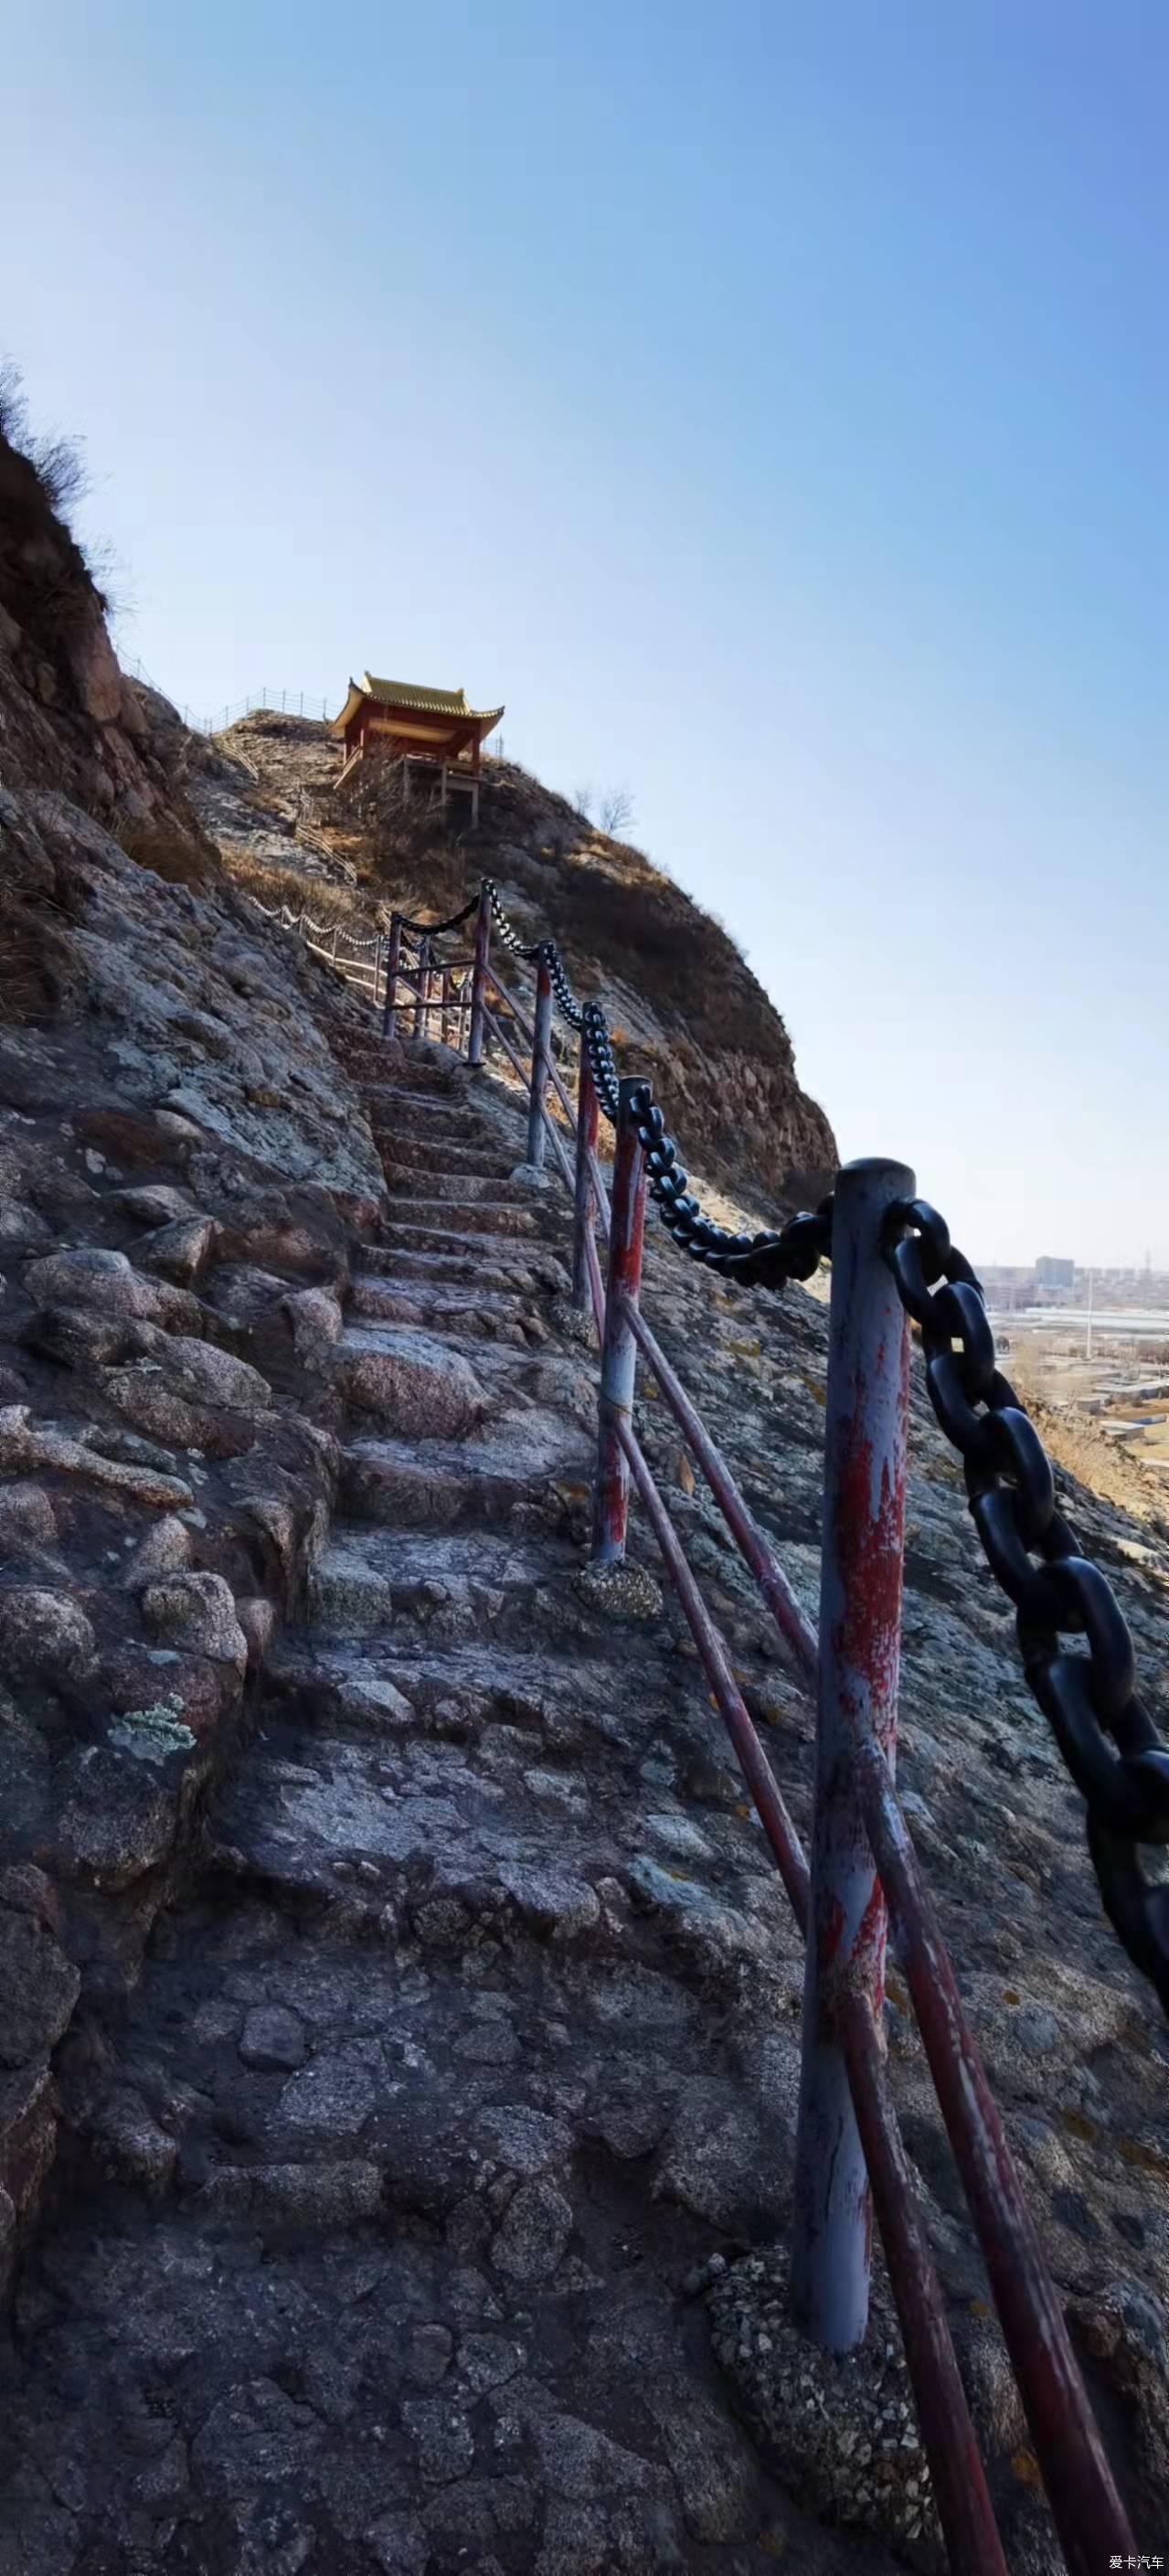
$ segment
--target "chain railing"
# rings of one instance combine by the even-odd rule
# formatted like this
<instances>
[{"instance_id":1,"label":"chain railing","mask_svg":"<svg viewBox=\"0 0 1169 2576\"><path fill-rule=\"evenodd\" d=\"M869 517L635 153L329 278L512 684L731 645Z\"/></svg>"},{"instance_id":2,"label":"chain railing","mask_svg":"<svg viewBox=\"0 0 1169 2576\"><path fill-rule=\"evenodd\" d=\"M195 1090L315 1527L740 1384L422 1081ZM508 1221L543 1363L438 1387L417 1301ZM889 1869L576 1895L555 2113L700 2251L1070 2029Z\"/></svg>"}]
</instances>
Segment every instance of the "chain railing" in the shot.
<instances>
[{"instance_id":1,"label":"chain railing","mask_svg":"<svg viewBox=\"0 0 1169 2576\"><path fill-rule=\"evenodd\" d=\"M1110 1587L1056 1507L1053 1469L1033 1424L999 1370L979 1282L905 1168L877 1161L845 1166L821 1206L774 1231L738 1236L703 1214L648 1080L620 1075L601 1006L578 1001L554 941L523 942L489 878L458 913L430 925L398 914L368 939L282 906L270 912L374 1002L388 1036L404 1012L414 1038L438 1030L475 1065L497 1048L528 1093L527 1161L540 1166L548 1146L573 1202L573 1303L594 1317L601 1350L592 1560L601 1571L624 1563L631 1486L644 1508L807 1946L791 2275L792 2308L811 2338L836 2351L856 2348L869 2310L870 2205L878 2216L950 2567L961 2576L1008 2576L939 2285L885 2071L882 2006L888 1912L896 1925L898 1952L1071 2576L1138 2560L1125 2514L894 1787L911 1322L921 1335L932 1408L963 1461L970 1506L991 1570L1017 1610L1023 1670L1088 1811L1088 1843L1106 1911L1126 1951L1169 2009L1169 1891L1143 1878L1139 1850L1169 1839L1169 1757L1136 1690L1131 1638ZM641 1309L642 1230L649 1198L676 1246L732 1282L777 1289L831 1261L819 1639ZM637 1356L646 1360L817 1709L816 1781L809 1865L742 1697L729 1652L705 1603L633 1426ZM579 1039L575 1107L553 1058L554 1009ZM536 974L531 1016L491 959L491 938ZM474 955L441 959L436 944L476 915ZM615 1128L611 1200L597 1153L600 1112ZM1063 1635L1084 1637L1084 1653L1063 1651ZM609 1245L604 1282L596 1227Z\"/></svg>"},{"instance_id":2,"label":"chain railing","mask_svg":"<svg viewBox=\"0 0 1169 2576\"><path fill-rule=\"evenodd\" d=\"M301 690L269 690L266 686L207 713L198 713L188 705L176 706L176 711L190 730L210 735L225 730L248 714L255 712L282 713L324 723L336 710L336 702L321 693L307 693ZM139 681L160 695L167 696L139 660L126 670L126 676Z\"/></svg>"}]
</instances>

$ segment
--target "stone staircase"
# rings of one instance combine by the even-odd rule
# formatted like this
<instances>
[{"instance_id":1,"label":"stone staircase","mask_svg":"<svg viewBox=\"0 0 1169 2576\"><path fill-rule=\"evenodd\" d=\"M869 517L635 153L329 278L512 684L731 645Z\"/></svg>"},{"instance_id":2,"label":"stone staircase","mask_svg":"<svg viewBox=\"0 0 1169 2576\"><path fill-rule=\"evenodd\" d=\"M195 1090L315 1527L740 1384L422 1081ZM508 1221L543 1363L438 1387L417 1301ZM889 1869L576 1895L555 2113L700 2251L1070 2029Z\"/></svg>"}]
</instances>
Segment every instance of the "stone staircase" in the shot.
<instances>
[{"instance_id":1,"label":"stone staircase","mask_svg":"<svg viewBox=\"0 0 1169 2576\"><path fill-rule=\"evenodd\" d=\"M564 1303L569 1213L560 1193L513 1172L523 1148L518 1109L440 1048L401 1048L408 1079L390 1087L371 1047L369 1098L391 1193L385 1238L367 1252L335 1359L351 1408L336 1519L316 1566L306 1615L272 1663L250 1735L207 1820L200 1863L183 1906L164 1921L78 2150L78 2174L20 2289L0 2433L0 2576L526 2576L638 2576L892 2569L878 2543L811 2525L776 2487L730 2409L686 2275L780 2231L798 2055L801 1955L784 1900L672 1614L616 1619L579 1583L592 1462L595 1366Z\"/></svg>"}]
</instances>

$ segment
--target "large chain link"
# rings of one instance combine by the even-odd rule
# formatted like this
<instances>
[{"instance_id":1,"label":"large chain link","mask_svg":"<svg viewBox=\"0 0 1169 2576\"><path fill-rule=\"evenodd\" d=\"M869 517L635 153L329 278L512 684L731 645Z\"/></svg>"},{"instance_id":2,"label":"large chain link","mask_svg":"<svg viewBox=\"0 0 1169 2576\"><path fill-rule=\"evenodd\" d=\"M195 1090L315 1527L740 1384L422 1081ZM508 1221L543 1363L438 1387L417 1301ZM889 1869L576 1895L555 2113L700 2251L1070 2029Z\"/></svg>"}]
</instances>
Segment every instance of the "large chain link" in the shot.
<instances>
[{"instance_id":1,"label":"large chain link","mask_svg":"<svg viewBox=\"0 0 1169 2576\"><path fill-rule=\"evenodd\" d=\"M543 945L551 947L552 943L539 942L525 946L509 920L499 897L495 881L489 876L482 881L489 899L494 929L505 947L522 960L531 961L537 958Z\"/></svg>"},{"instance_id":2,"label":"large chain link","mask_svg":"<svg viewBox=\"0 0 1169 2576\"><path fill-rule=\"evenodd\" d=\"M636 1129L646 1154L648 1189L673 1240L693 1259L744 1285L781 1286L792 1279L810 1278L830 1246L831 1199L816 1214L800 1214L780 1230L738 1235L708 1217L688 1188L688 1177L647 1080L632 1095ZM607 1021L598 1002L578 1003L555 942L546 939L525 947L508 920L492 880L485 879L494 925L504 944L521 959L545 965L558 1004L570 1026L582 1033L597 1097L611 1123L616 1124L619 1107L619 1083Z\"/></svg>"},{"instance_id":3,"label":"large chain link","mask_svg":"<svg viewBox=\"0 0 1169 2576\"><path fill-rule=\"evenodd\" d=\"M638 1137L645 1151L648 1188L674 1241L693 1259L744 1285L780 1287L790 1280L809 1278L830 1249L832 1200L827 1198L816 1213L798 1214L780 1230L738 1235L707 1216L688 1188L688 1178L649 1082L641 1081L628 1096ZM607 1026L600 1006L589 1002L582 1011L583 1035L594 1085L608 1116L615 1124L619 1105L619 1085Z\"/></svg>"},{"instance_id":4,"label":"large chain link","mask_svg":"<svg viewBox=\"0 0 1169 2576\"><path fill-rule=\"evenodd\" d=\"M992 1573L1015 1607L1025 1678L1051 1726L1066 1768L1087 1803L1087 1842L1106 1912L1129 1956L1169 2010L1169 1886L1145 1878L1139 1857L1142 1846L1169 1842L1169 1754L1137 1692L1132 1637L1110 1586L1056 1506L1053 1468L1037 1432L1011 1385L1000 1373L982 1291L968 1260L952 1246L944 1220L920 1199L892 1210L886 1253L904 1307L922 1331L929 1394L940 1426L962 1457L971 1512ZM1065 1651L1060 1632L1084 1637L1087 1652Z\"/></svg>"},{"instance_id":5,"label":"large chain link","mask_svg":"<svg viewBox=\"0 0 1169 2576\"><path fill-rule=\"evenodd\" d=\"M402 931L415 938L422 937L433 938L457 928L477 910L480 898L478 890L463 908L447 919L439 922L421 922L399 913L397 917Z\"/></svg>"}]
</instances>

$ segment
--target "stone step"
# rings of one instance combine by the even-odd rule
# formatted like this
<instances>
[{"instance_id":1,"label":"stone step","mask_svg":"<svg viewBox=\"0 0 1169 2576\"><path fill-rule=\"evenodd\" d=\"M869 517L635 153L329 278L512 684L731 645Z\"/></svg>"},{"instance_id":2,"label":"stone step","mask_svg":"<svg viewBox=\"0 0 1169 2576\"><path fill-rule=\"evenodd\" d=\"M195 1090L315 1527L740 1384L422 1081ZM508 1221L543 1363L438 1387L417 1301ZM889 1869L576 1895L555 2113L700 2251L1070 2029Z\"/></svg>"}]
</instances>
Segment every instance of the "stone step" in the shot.
<instances>
[{"instance_id":1,"label":"stone step","mask_svg":"<svg viewBox=\"0 0 1169 2576\"><path fill-rule=\"evenodd\" d=\"M436 1146L434 1135L425 1132L409 1133L399 1130L380 1130L374 1126L375 1139L389 1178L393 1173L420 1170L429 1172L435 1166ZM450 1174L464 1173L470 1176L497 1177L505 1166L502 1150L497 1143L493 1149L486 1141L481 1147L455 1142L452 1138L441 1146L441 1162ZM463 1122L459 1121L459 1134L464 1132Z\"/></svg>"},{"instance_id":2,"label":"stone step","mask_svg":"<svg viewBox=\"0 0 1169 2576\"><path fill-rule=\"evenodd\" d=\"M400 1251L468 1252L481 1240L485 1247L506 1251L512 1243L561 1244L568 1229L566 1221L558 1222L550 1215L537 1215L528 1207L506 1205L495 1200L469 1205L465 1202L419 1201L391 1205L386 1221L386 1247L393 1253Z\"/></svg>"},{"instance_id":3,"label":"stone step","mask_svg":"<svg viewBox=\"0 0 1169 2576\"><path fill-rule=\"evenodd\" d=\"M425 1280L412 1284L370 1273L354 1280L350 1300L351 1316L417 1326L441 1332L449 1328L473 1336L505 1339L524 1349L547 1338L547 1329L532 1298L514 1290L486 1289L477 1282L444 1286Z\"/></svg>"},{"instance_id":4,"label":"stone step","mask_svg":"<svg viewBox=\"0 0 1169 2576\"><path fill-rule=\"evenodd\" d=\"M567 1268L540 1239L494 1240L440 1234L413 1242L378 1243L364 1247L362 1258L378 1276L392 1273L393 1280L419 1284L481 1286L486 1290L540 1290L553 1295L568 1295L571 1282Z\"/></svg>"},{"instance_id":5,"label":"stone step","mask_svg":"<svg viewBox=\"0 0 1169 2576\"><path fill-rule=\"evenodd\" d=\"M340 1900L353 1931L374 1930L389 1906L384 1936L391 1944L407 1928L433 1949L461 1949L473 1922L499 1937L509 1929L560 1942L602 1934L602 1909L588 1872L603 1875L603 1834L586 1797L556 1807L554 1835L550 1834L550 1802L528 1788L513 1756L506 1786L459 1745L438 1739L400 1738L387 1747L316 1733L258 1747L246 1756L212 1810L205 1833L206 1858L214 1869L260 1881L288 1897ZM297 2141L272 2130L271 2154L293 2154ZM322 2125L318 2152L330 2143Z\"/></svg>"},{"instance_id":6,"label":"stone step","mask_svg":"<svg viewBox=\"0 0 1169 2576\"><path fill-rule=\"evenodd\" d=\"M447 1535L348 1526L334 1533L313 1568L308 1587L309 1617L324 1635L374 1637L403 1619L411 1619L433 1634L449 1638L496 1634L530 1621L536 1630L547 1629L551 1604L541 1612L536 1597L551 1584L563 1590L580 1557L568 1543L517 1538L479 1529Z\"/></svg>"},{"instance_id":7,"label":"stone step","mask_svg":"<svg viewBox=\"0 0 1169 2576\"><path fill-rule=\"evenodd\" d=\"M461 1442L414 1442L366 1437L353 1442L343 1454L340 1493L343 1509L364 1521L416 1528L451 1528L470 1520L533 1529L561 1529L576 1503L582 1508L588 1501L592 1445L572 1426L534 1407Z\"/></svg>"},{"instance_id":8,"label":"stone step","mask_svg":"<svg viewBox=\"0 0 1169 2576\"><path fill-rule=\"evenodd\" d=\"M555 1426L558 1439L573 1421L594 1436L597 1368L590 1356L540 1344L537 1348L500 1346L470 1332L465 1316L459 1315L441 1330L429 1317L424 1329L376 1318L349 1321L330 1357L357 1409L377 1412L384 1398L395 1411L406 1401L412 1419L392 1426L422 1443L434 1439L505 1436L518 1445L532 1445L535 1417ZM498 1429L492 1434L479 1427L489 1413Z\"/></svg>"},{"instance_id":9,"label":"stone step","mask_svg":"<svg viewBox=\"0 0 1169 2576\"><path fill-rule=\"evenodd\" d=\"M487 1172L446 1169L444 1151L438 1150L423 1167L407 1166L396 1168L384 1157L391 1222L395 1208L417 1205L424 1173L426 1197L421 1203L429 1207L438 1202L477 1207L485 1203L505 1207L532 1207L534 1195L530 1183L512 1180L506 1171L501 1171L499 1157Z\"/></svg>"}]
</instances>

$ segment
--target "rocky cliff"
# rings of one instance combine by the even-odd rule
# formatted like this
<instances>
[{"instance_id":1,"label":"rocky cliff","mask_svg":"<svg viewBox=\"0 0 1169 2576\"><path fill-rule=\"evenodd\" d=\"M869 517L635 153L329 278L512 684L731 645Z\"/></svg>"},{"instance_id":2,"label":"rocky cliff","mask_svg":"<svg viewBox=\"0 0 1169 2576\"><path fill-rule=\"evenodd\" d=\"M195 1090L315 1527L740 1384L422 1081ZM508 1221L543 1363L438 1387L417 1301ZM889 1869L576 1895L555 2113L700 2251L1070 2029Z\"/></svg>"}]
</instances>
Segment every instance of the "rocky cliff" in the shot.
<instances>
[{"instance_id":1,"label":"rocky cliff","mask_svg":"<svg viewBox=\"0 0 1169 2576\"><path fill-rule=\"evenodd\" d=\"M336 753L322 724L256 712L192 754L190 786L198 812L234 874L258 891L331 880L348 911L382 918L394 904L422 919L449 916L490 872L524 937L556 936L581 996L600 998L618 1035L618 1055L628 1069L651 1073L695 1163L765 1217L819 1195L838 1157L825 1114L801 1091L784 1022L725 930L637 849L603 834L566 802L513 763L487 761L479 830L450 841L440 819L413 810L361 774L335 797Z\"/></svg>"},{"instance_id":2,"label":"rocky cliff","mask_svg":"<svg viewBox=\"0 0 1169 2576\"><path fill-rule=\"evenodd\" d=\"M799 1941L645 1529L634 1516L632 1581L615 1601L585 1580L596 1355L565 1303L565 1209L524 1167L516 1096L435 1045L380 1042L344 990L250 904L240 880L312 870L323 903L450 900L485 851L412 851L400 818L326 815L288 727L201 749L147 702L140 745L119 695L86 705L74 645L34 643L26 592L0 694L0 1211L0 2234L10 2293L0 2354L0 2576L658 2576L764 2576L778 2561L824 2576L939 2568L937 2532L881 2277L869 2346L838 2372L794 2340L785 2303L801 1976ZM1011 1619L979 1561L958 1475L914 1386L899 1780L909 1818L1143 2547L1159 2547L1169 2505L1169 2050L1159 2012L1102 1921L1079 1804L1020 1677ZM809 1608L816 1605L826 1316L804 1291L747 1297L690 1268L652 1231L645 1304ZM1056 2576L1062 2563L896 1962L886 2017L891 2077L1015 2576ZM664 923L674 898L615 851L551 846L561 808L506 776L490 852L519 916L562 932L582 988L602 990L641 1048L677 1039L668 959L640 1002L582 891L607 873ZM798 1825L809 1819L813 1711L647 1377L639 1426ZM1169 1530L1061 1477L1061 1499L1121 1592L1162 1726ZM830 1144L772 1025L751 1164L725 1176L760 1202ZM718 1171L718 1016L689 1065L689 1098ZM148 822L167 878L130 853ZM790 1126L768 1162L765 1095Z\"/></svg>"}]
</instances>

